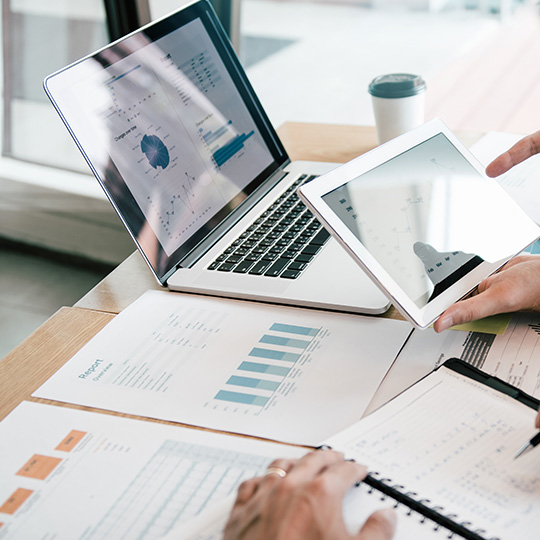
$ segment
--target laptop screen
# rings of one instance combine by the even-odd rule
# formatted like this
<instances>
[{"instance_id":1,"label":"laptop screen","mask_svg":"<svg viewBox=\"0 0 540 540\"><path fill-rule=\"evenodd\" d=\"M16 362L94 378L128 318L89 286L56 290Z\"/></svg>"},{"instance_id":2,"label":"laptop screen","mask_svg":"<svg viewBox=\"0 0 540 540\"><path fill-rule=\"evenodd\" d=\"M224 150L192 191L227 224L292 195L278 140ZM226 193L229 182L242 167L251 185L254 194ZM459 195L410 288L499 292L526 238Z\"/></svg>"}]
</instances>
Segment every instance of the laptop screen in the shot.
<instances>
[{"instance_id":1,"label":"laptop screen","mask_svg":"<svg viewBox=\"0 0 540 540\"><path fill-rule=\"evenodd\" d=\"M167 276L185 255L204 238L275 170L288 159L209 5L204 1L194 4L108 47L49 77L44 83L47 91L114 206L160 280Z\"/></svg>"}]
</instances>

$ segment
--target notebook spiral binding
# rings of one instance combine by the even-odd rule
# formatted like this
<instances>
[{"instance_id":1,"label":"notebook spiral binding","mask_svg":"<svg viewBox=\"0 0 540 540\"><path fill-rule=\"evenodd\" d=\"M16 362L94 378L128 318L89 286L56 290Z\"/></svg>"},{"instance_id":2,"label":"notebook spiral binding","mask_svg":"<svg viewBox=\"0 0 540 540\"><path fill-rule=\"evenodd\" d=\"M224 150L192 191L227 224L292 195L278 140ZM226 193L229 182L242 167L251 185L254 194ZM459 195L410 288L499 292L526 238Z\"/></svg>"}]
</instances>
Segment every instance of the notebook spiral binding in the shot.
<instances>
[{"instance_id":1,"label":"notebook spiral binding","mask_svg":"<svg viewBox=\"0 0 540 540\"><path fill-rule=\"evenodd\" d=\"M449 531L448 538L460 537L470 540L501 540L497 537L486 537L487 531L480 528L476 529L472 529L473 524L468 521L459 522L454 520L459 517L455 514L444 514L444 507L438 506L430 506L431 499L420 499L418 494L413 491L405 491L405 486L397 484L392 485L392 479L381 477L378 472L370 472L363 481L369 488L368 493L372 493L375 490L382 494L381 501L389 497L396 501L393 507L397 507L401 504L408 508L407 515L410 516L415 512L422 516L420 523L424 524L428 520L434 524L434 530L438 530L442 527Z\"/></svg>"}]
</instances>

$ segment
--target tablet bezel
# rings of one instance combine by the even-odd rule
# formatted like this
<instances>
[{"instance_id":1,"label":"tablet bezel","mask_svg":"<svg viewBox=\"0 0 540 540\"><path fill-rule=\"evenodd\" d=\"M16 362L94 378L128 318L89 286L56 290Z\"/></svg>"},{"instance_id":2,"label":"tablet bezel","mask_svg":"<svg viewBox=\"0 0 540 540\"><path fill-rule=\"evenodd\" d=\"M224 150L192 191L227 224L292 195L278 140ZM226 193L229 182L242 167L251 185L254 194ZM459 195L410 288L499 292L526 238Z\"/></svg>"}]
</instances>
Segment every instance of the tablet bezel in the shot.
<instances>
[{"instance_id":1,"label":"tablet bezel","mask_svg":"<svg viewBox=\"0 0 540 540\"><path fill-rule=\"evenodd\" d=\"M503 191L496 181L485 176L484 168L442 121L435 119L358 157L327 174L301 187L299 193L304 202L389 299L403 316L416 327L422 329L428 327L451 305L471 292L484 279L496 271L514 256L518 254L540 236L540 229L517 205L508 195L504 194L508 199L509 208L513 205L515 211L523 215L525 227L521 239L516 239L515 251L505 258L494 263L484 262L474 268L435 298L422 307L418 307L414 300L403 290L346 225L341 220L324 200L324 196L382 164L439 134L443 134L456 149L472 166L486 183L486 188Z\"/></svg>"}]
</instances>

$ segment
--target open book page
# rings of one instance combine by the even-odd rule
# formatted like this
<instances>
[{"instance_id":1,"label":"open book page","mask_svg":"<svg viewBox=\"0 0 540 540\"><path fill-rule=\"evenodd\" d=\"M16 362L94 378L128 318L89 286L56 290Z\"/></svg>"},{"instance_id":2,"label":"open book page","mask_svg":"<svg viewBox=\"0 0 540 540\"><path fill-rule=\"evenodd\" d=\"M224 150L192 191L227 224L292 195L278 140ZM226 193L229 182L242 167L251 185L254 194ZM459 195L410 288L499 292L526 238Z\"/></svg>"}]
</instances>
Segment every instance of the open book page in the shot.
<instances>
[{"instance_id":1,"label":"open book page","mask_svg":"<svg viewBox=\"0 0 540 540\"><path fill-rule=\"evenodd\" d=\"M314 444L360 419L371 398L412 330L409 323L401 321L183 294L149 291L120 314L35 392L34 396L99 408L300 444Z\"/></svg>"},{"instance_id":2,"label":"open book page","mask_svg":"<svg viewBox=\"0 0 540 540\"><path fill-rule=\"evenodd\" d=\"M306 453L305 449L249 439L53 406L24 402L0 423L0 538L23 540L34 538L63 540L82 539L86 540L131 538L148 539L160 538L175 526L188 521L209 507L234 494L242 481L262 474L275 456L297 458Z\"/></svg>"},{"instance_id":3,"label":"open book page","mask_svg":"<svg viewBox=\"0 0 540 540\"><path fill-rule=\"evenodd\" d=\"M386 405L355 425L325 442L368 466L371 471L378 472L389 484L403 486L400 491L416 493L415 498L431 502L425 504L443 508L442 513L456 515L456 521L473 523L472 528L487 530L486 537L537 539L540 523L540 452L531 452L517 460L513 459L516 452L533 435L535 412L512 398L443 367L427 377Z\"/></svg>"}]
</instances>

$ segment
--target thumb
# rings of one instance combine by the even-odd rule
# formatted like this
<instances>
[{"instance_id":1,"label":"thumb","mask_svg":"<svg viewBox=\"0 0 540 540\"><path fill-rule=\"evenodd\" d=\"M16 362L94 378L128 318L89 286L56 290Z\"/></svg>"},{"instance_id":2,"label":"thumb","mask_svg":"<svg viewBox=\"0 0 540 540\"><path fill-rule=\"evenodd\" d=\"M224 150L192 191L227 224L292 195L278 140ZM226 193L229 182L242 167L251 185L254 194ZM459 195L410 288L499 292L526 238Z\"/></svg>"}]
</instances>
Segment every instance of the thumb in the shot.
<instances>
[{"instance_id":1,"label":"thumb","mask_svg":"<svg viewBox=\"0 0 540 540\"><path fill-rule=\"evenodd\" d=\"M358 534L357 540L390 540L394 535L396 529L397 517L393 508L387 508L389 509L379 510L374 513L368 518Z\"/></svg>"},{"instance_id":2,"label":"thumb","mask_svg":"<svg viewBox=\"0 0 540 540\"><path fill-rule=\"evenodd\" d=\"M489 288L478 294L454 304L444 312L434 324L434 328L436 332L441 332L453 326L463 324L486 317L502 312L503 308L501 301L495 290Z\"/></svg>"}]
</instances>

